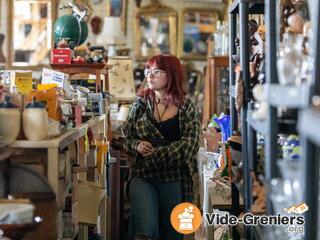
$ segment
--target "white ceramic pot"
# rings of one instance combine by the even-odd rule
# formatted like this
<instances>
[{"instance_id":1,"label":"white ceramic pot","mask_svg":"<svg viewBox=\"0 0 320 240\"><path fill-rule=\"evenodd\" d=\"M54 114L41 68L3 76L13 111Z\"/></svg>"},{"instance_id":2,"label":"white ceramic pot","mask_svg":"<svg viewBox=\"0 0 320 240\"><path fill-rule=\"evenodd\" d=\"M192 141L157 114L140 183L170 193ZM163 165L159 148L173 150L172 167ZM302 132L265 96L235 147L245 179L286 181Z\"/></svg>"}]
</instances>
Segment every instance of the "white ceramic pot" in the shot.
<instances>
[{"instance_id":1,"label":"white ceramic pot","mask_svg":"<svg viewBox=\"0 0 320 240\"><path fill-rule=\"evenodd\" d=\"M6 145L11 143L15 141L19 134L20 130L21 118L21 114L19 109L17 108L0 108L0 131L1 143L5 144Z\"/></svg>"},{"instance_id":2,"label":"white ceramic pot","mask_svg":"<svg viewBox=\"0 0 320 240\"><path fill-rule=\"evenodd\" d=\"M47 109L37 108L28 108L24 110L23 115L23 127L24 133L27 139L31 141L40 141L46 139L48 134L48 114L46 110Z\"/></svg>"}]
</instances>

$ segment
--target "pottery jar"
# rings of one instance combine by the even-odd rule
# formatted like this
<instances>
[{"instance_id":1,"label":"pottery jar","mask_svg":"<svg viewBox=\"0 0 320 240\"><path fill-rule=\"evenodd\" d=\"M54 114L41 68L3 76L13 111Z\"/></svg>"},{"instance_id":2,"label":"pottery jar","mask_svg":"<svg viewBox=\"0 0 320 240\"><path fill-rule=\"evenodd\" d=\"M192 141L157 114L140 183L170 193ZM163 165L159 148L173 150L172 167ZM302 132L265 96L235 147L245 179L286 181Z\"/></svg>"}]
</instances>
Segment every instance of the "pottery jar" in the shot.
<instances>
[{"instance_id":1,"label":"pottery jar","mask_svg":"<svg viewBox=\"0 0 320 240\"><path fill-rule=\"evenodd\" d=\"M21 114L19 108L15 105L10 102L10 98L9 96L5 96L5 100L4 102L0 104L0 141L1 143L6 145L11 143L16 140L19 134L20 130L21 118Z\"/></svg>"},{"instance_id":2,"label":"pottery jar","mask_svg":"<svg viewBox=\"0 0 320 240\"><path fill-rule=\"evenodd\" d=\"M43 140L47 138L48 126L48 114L45 107L45 104L44 104L40 102L36 102L34 97L32 103L28 104L25 109L23 113L23 127L24 133L27 139L33 141L39 141Z\"/></svg>"}]
</instances>

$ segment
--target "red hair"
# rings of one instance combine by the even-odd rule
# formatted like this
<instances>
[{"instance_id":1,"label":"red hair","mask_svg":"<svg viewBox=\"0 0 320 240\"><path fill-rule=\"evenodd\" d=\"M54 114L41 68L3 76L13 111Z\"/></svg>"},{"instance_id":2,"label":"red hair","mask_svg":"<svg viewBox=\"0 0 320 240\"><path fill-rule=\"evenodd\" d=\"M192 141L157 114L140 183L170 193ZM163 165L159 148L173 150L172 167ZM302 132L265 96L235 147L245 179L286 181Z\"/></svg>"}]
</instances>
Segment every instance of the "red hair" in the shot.
<instances>
[{"instance_id":1,"label":"red hair","mask_svg":"<svg viewBox=\"0 0 320 240\"><path fill-rule=\"evenodd\" d=\"M168 104L173 104L179 106L182 104L185 98L186 94L184 87L185 78L184 75L183 67L178 58L172 55L164 54L166 55L157 55L149 58L145 65L145 68L149 68L153 65L156 65L160 69L166 71L168 81L166 89L167 93L163 100ZM154 90L148 88L140 91L136 94L140 97L147 98L154 100L155 98L155 94Z\"/></svg>"}]
</instances>

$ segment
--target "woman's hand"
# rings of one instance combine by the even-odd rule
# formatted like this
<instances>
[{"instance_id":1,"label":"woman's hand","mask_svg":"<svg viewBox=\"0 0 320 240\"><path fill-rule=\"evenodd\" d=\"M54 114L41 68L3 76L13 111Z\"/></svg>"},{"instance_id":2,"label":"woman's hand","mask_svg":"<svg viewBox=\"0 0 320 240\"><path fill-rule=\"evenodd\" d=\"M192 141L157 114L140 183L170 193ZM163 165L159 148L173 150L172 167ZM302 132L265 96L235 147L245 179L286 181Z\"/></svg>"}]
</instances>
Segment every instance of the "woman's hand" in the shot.
<instances>
[{"instance_id":1,"label":"woman's hand","mask_svg":"<svg viewBox=\"0 0 320 240\"><path fill-rule=\"evenodd\" d=\"M141 143L140 141L137 147L137 151L144 156L150 154L154 151L154 148L150 142L145 141L141 141Z\"/></svg>"}]
</instances>

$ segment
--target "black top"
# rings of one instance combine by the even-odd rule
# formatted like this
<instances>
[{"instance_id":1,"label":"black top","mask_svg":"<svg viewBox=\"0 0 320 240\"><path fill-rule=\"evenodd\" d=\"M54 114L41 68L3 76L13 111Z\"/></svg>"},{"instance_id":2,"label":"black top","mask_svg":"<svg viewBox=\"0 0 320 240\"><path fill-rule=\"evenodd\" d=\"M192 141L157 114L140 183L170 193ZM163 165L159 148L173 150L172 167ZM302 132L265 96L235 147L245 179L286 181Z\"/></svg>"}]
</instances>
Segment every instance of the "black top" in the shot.
<instances>
[{"instance_id":1,"label":"black top","mask_svg":"<svg viewBox=\"0 0 320 240\"><path fill-rule=\"evenodd\" d=\"M167 140L172 142L173 141L177 141L181 139L179 117L177 113L175 116L164 121L158 122L156 122L156 126L160 132L165 138Z\"/></svg>"}]
</instances>

